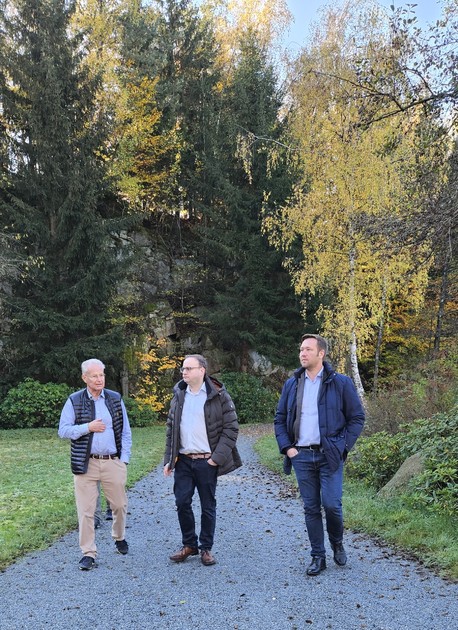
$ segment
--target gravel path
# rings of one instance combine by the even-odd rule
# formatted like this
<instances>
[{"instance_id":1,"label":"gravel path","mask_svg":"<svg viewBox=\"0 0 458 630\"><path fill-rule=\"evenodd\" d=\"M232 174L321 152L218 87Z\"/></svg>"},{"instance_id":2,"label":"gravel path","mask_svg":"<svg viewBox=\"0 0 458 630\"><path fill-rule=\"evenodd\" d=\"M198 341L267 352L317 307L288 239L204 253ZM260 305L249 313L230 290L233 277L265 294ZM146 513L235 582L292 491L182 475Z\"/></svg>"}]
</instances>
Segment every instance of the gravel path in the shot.
<instances>
[{"instance_id":1,"label":"gravel path","mask_svg":"<svg viewBox=\"0 0 458 630\"><path fill-rule=\"evenodd\" d=\"M47 550L29 555L0 574L0 630L93 628L102 630L147 629L184 630L211 628L242 630L288 630L308 628L342 630L451 630L458 627L458 585L445 582L419 566L361 536L347 533L346 544L349 560L346 567L339 568L328 555L328 569L316 577L307 577L304 572L309 559L300 501L267 471L258 465L249 437L241 436L238 442L245 466L218 480L218 517L214 553L218 563L210 567L203 567L198 557L188 559L185 563L174 566L167 557L181 545L172 491L172 480L163 478L161 466L130 490L127 538L131 549L128 557L115 554L107 521L97 533L99 550L98 567L90 572L78 571L77 564L80 558L76 532L66 535Z\"/></svg>"}]
</instances>

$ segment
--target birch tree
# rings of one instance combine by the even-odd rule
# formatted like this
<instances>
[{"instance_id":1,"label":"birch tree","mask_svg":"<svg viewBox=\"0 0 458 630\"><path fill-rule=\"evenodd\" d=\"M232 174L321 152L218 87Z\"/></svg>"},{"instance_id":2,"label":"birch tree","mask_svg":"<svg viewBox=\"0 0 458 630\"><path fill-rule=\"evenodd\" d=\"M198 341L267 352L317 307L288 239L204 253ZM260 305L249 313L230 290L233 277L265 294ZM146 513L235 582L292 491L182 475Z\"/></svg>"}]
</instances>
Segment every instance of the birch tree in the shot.
<instances>
[{"instance_id":1,"label":"birch tree","mask_svg":"<svg viewBox=\"0 0 458 630\"><path fill-rule=\"evenodd\" d=\"M332 340L333 357L340 369L349 369L360 395L364 395L358 364L358 354L367 353L387 303L400 290L408 290L413 302L420 303L427 278L427 264L415 266L411 250L390 247L390 233L374 234L371 228L377 217L391 215L395 220L402 197L402 176L406 160L416 160L410 136L415 126L414 120L402 125L386 119L370 126L365 124L371 104L363 99L354 84L358 68L355 62L362 54L374 55L379 47L385 45L377 12L358 9L353 13L345 6L342 10L329 9L325 21L316 31L314 40L298 61L292 93L292 111L290 115L290 133L303 174L302 179L280 217L266 217L265 226L274 241L286 251L285 263L291 272L296 292L303 296L328 295L330 299L322 304L318 312L322 325L322 333ZM287 256L287 252L299 237L302 249L302 262ZM424 252L416 251L417 261Z\"/></svg>"}]
</instances>

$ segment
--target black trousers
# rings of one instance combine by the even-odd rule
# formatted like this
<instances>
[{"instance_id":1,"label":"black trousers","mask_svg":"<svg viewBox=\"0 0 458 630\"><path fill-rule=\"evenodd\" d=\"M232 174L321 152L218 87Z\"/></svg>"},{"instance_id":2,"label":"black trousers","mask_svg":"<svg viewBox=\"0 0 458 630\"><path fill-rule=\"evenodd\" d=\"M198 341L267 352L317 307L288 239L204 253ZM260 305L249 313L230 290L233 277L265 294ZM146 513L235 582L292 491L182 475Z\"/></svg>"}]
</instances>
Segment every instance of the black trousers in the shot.
<instances>
[{"instance_id":1,"label":"black trousers","mask_svg":"<svg viewBox=\"0 0 458 630\"><path fill-rule=\"evenodd\" d=\"M206 459L192 459L181 455L176 463L174 471L174 492L179 522L182 534L182 544L187 546L210 550L213 546L216 521L216 499L217 473L218 467L210 465ZM201 520L199 537L197 536L195 516L192 507L192 501L196 488L200 499L201 507Z\"/></svg>"}]
</instances>

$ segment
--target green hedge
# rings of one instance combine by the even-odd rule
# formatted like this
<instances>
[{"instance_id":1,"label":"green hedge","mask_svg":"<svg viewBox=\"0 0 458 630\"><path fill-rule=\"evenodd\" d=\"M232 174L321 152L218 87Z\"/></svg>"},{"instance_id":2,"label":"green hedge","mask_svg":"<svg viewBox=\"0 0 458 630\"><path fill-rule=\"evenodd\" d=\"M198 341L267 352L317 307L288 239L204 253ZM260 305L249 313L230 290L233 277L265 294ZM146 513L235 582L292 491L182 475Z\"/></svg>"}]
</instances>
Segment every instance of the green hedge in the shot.
<instances>
[{"instance_id":1,"label":"green hedge","mask_svg":"<svg viewBox=\"0 0 458 630\"><path fill-rule=\"evenodd\" d=\"M0 429L15 429L47 427L54 428L58 426L62 408L69 395L73 390L66 384L42 383L29 378L21 382L17 387L10 389L0 405Z\"/></svg>"},{"instance_id":2,"label":"green hedge","mask_svg":"<svg viewBox=\"0 0 458 630\"><path fill-rule=\"evenodd\" d=\"M152 426L158 423L159 417L157 413L149 405L140 403L132 398L124 399L129 421L131 427L147 427Z\"/></svg>"},{"instance_id":3,"label":"green hedge","mask_svg":"<svg viewBox=\"0 0 458 630\"><path fill-rule=\"evenodd\" d=\"M51 428L57 428L63 406L68 397L74 390L65 384L57 384L51 383L43 384L32 379L26 379L16 387L9 390L5 398L0 405L0 429ZM148 405L144 405L131 398L125 400L126 407L131 427L145 427L155 425L158 420L158 415Z\"/></svg>"},{"instance_id":4,"label":"green hedge","mask_svg":"<svg viewBox=\"0 0 458 630\"><path fill-rule=\"evenodd\" d=\"M225 372L221 374L221 379L232 398L234 402L240 424L273 422L276 406L278 402L278 395L268 388L263 385L261 379L247 373Z\"/></svg>"}]
</instances>

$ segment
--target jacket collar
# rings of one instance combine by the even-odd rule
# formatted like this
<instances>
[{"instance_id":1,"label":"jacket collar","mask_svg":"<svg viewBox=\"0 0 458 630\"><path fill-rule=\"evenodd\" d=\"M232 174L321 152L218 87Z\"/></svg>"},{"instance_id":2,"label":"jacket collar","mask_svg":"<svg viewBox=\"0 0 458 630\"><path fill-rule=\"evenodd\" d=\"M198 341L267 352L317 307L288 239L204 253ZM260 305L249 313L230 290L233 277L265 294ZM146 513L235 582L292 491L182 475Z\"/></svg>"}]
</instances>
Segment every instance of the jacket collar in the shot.
<instances>
[{"instance_id":1,"label":"jacket collar","mask_svg":"<svg viewBox=\"0 0 458 630\"><path fill-rule=\"evenodd\" d=\"M212 398L217 395L223 388L223 384L215 378L205 375L204 379L204 383L206 388L208 398ZM187 388L187 383L182 379L174 386L174 391L179 392L183 395Z\"/></svg>"},{"instance_id":2,"label":"jacket collar","mask_svg":"<svg viewBox=\"0 0 458 630\"><path fill-rule=\"evenodd\" d=\"M324 360L323 364L323 368L322 383L324 383L335 375L335 371L330 363ZM293 375L296 380L300 380L299 379L305 371L305 368L301 366L294 371Z\"/></svg>"}]
</instances>

